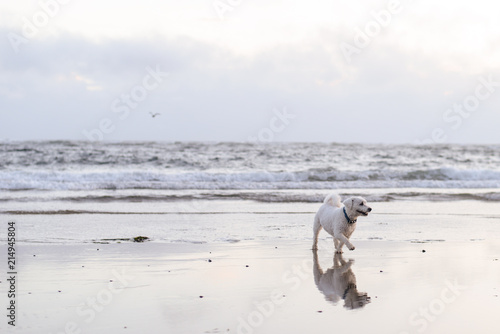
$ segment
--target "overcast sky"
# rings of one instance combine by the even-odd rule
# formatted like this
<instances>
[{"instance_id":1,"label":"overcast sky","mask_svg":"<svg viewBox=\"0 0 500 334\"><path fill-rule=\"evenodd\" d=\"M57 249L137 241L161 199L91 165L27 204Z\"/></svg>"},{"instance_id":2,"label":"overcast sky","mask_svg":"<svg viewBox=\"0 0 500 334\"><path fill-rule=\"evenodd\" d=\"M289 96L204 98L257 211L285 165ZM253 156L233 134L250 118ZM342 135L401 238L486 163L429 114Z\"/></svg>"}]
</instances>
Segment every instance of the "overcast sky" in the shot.
<instances>
[{"instance_id":1,"label":"overcast sky","mask_svg":"<svg viewBox=\"0 0 500 334\"><path fill-rule=\"evenodd\" d=\"M189 1L173 0L25 0L0 2L0 136L1 140L77 139L81 140L244 141L311 141L389 143L414 143L418 141L456 143L500 143L500 3L495 1L431 0L370 1L360 0L193 0Z\"/></svg>"}]
</instances>

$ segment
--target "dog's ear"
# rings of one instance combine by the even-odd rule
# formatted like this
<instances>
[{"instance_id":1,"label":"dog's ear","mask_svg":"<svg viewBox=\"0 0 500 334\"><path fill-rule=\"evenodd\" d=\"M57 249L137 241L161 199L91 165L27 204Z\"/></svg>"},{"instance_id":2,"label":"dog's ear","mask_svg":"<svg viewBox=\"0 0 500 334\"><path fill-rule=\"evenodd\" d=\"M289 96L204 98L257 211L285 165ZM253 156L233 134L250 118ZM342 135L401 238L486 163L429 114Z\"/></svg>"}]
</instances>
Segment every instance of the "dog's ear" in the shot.
<instances>
[{"instance_id":1,"label":"dog's ear","mask_svg":"<svg viewBox=\"0 0 500 334\"><path fill-rule=\"evenodd\" d=\"M352 211L354 203L354 198L352 198L350 204L350 208Z\"/></svg>"}]
</instances>

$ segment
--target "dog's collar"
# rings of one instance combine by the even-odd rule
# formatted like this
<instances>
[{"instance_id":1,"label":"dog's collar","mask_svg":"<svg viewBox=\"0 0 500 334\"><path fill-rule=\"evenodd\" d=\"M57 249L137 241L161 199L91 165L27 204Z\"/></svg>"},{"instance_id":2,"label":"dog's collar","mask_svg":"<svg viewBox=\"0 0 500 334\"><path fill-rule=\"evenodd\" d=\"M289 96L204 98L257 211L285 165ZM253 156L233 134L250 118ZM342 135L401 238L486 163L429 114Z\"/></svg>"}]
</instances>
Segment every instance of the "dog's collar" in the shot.
<instances>
[{"instance_id":1,"label":"dog's collar","mask_svg":"<svg viewBox=\"0 0 500 334\"><path fill-rule=\"evenodd\" d=\"M355 284L348 284L347 288L346 288L342 297L342 299L346 300L345 299L349 290L357 287L356 286Z\"/></svg>"},{"instance_id":2,"label":"dog's collar","mask_svg":"<svg viewBox=\"0 0 500 334\"><path fill-rule=\"evenodd\" d=\"M345 205L343 208L343 212L346 219L348 223L349 224L353 224L357 222L357 219L351 220L348 216L346 212Z\"/></svg>"}]
</instances>

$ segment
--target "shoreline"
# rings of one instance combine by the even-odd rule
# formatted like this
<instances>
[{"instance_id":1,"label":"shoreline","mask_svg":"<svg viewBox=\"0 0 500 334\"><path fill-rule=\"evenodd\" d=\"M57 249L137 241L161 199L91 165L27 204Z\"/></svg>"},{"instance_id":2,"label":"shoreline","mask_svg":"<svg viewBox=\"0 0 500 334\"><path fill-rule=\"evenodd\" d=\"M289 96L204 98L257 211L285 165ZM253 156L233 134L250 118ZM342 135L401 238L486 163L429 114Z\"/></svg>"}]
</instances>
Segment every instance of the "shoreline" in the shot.
<instances>
[{"instance_id":1,"label":"shoreline","mask_svg":"<svg viewBox=\"0 0 500 334\"><path fill-rule=\"evenodd\" d=\"M76 203L66 208L55 202L37 204L21 203L23 210L34 209L48 213L60 210L90 210L94 213L68 214L24 214L14 215L0 214L0 220L17 222L17 242L65 244L101 242L111 239L128 239L139 236L146 236L156 243L203 243L286 240L297 241L312 240L312 227L314 215L320 204L316 203L270 203L266 204L250 201L200 201L165 202L160 205L153 203L131 203L126 205L122 203L88 204ZM352 240L420 241L435 240L458 241L500 239L500 209L495 202L462 201L458 202L441 202L401 201L397 202L371 203L373 211L370 215L359 220ZM0 232L0 242L6 242L6 235ZM322 232L319 239L328 239L329 235Z\"/></svg>"},{"instance_id":2,"label":"shoreline","mask_svg":"<svg viewBox=\"0 0 500 334\"><path fill-rule=\"evenodd\" d=\"M21 204L30 202L37 203L43 207L43 203L58 202L62 207L81 206L91 207L97 204L105 206L111 203L117 203L131 205L139 203L160 205L164 203L176 203L206 201L254 201L262 205L271 204L308 204L321 203L325 197L333 191L342 196L362 196L370 202L382 203L403 201L426 202L454 202L467 201L490 202L496 203L500 201L500 196L497 185L485 188L477 187L440 187L436 184L426 187L370 187L365 184L365 186L345 188L330 187L310 188L276 188L266 189L255 188L213 189L209 188L177 189L119 189L88 189L82 190L72 189L32 189L0 190L0 199L7 207L16 208Z\"/></svg>"}]
</instances>

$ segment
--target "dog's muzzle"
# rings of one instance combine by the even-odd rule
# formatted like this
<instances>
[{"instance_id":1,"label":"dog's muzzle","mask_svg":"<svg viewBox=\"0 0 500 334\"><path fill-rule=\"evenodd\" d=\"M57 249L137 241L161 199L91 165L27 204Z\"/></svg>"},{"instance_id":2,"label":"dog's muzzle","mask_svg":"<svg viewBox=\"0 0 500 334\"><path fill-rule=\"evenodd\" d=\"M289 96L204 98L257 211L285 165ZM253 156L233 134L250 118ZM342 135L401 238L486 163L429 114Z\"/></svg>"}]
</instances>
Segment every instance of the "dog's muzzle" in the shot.
<instances>
[{"instance_id":1,"label":"dog's muzzle","mask_svg":"<svg viewBox=\"0 0 500 334\"><path fill-rule=\"evenodd\" d=\"M369 208L365 211L367 212L363 211L357 210L357 212L365 216L367 216L369 212L373 211L371 210L373 209Z\"/></svg>"}]
</instances>

